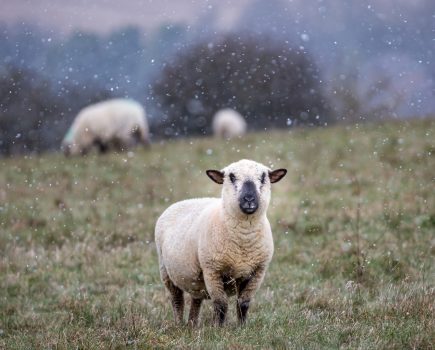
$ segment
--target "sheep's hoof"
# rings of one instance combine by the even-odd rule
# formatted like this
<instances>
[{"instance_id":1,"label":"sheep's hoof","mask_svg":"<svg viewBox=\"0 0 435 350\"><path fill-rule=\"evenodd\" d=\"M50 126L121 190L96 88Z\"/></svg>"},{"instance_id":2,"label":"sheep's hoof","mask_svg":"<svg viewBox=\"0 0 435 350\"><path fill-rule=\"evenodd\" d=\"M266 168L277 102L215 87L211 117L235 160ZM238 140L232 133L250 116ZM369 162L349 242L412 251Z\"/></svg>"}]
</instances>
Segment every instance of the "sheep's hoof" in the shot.
<instances>
[{"instance_id":1,"label":"sheep's hoof","mask_svg":"<svg viewBox=\"0 0 435 350\"><path fill-rule=\"evenodd\" d=\"M237 304L237 314L239 321L240 325L244 325L246 323L248 308L249 310L250 300L246 300L244 301L238 301Z\"/></svg>"},{"instance_id":2,"label":"sheep's hoof","mask_svg":"<svg viewBox=\"0 0 435 350\"><path fill-rule=\"evenodd\" d=\"M215 321L215 325L220 326L221 326L224 324L228 307L227 303L220 301L214 301Z\"/></svg>"},{"instance_id":3,"label":"sheep's hoof","mask_svg":"<svg viewBox=\"0 0 435 350\"><path fill-rule=\"evenodd\" d=\"M196 328L198 325L198 321L196 320L189 320L188 322L188 326L192 328Z\"/></svg>"}]
</instances>

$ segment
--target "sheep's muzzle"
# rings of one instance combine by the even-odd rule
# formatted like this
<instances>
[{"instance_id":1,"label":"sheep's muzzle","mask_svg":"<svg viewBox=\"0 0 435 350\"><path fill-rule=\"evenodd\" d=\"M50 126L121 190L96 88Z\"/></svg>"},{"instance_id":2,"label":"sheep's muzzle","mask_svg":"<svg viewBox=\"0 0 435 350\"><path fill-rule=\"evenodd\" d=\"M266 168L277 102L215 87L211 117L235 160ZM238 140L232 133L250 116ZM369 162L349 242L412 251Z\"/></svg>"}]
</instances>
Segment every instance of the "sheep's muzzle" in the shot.
<instances>
[{"instance_id":1,"label":"sheep's muzzle","mask_svg":"<svg viewBox=\"0 0 435 350\"><path fill-rule=\"evenodd\" d=\"M249 215L255 213L258 208L258 196L255 184L251 181L247 181L243 183L243 184L239 198L239 206L242 212Z\"/></svg>"}]
</instances>

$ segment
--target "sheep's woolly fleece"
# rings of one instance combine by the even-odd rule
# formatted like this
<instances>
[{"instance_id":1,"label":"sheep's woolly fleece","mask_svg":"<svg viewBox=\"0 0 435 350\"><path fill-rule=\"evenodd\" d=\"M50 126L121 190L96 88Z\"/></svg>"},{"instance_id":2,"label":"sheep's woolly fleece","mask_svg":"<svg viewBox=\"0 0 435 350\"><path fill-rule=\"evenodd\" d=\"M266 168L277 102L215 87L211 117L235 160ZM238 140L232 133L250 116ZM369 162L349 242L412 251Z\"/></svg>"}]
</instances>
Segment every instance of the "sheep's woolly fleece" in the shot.
<instances>
[{"instance_id":1,"label":"sheep's woolly fleece","mask_svg":"<svg viewBox=\"0 0 435 350\"><path fill-rule=\"evenodd\" d=\"M139 135L139 142L148 143L149 131L144 109L140 104L132 100L124 99L112 99L91 105L81 110L66 134L62 142L62 147L65 151L67 147L71 154L77 154L88 150L94 145L96 141L104 145L108 145L112 142L116 141L122 146L126 148L133 145L136 141L137 135Z\"/></svg>"},{"instance_id":2,"label":"sheep's woolly fleece","mask_svg":"<svg viewBox=\"0 0 435 350\"><path fill-rule=\"evenodd\" d=\"M266 216L271 194L271 178L274 183L284 176L286 171L282 168L280 175L263 165L249 160L242 160L228 166L221 171L210 171L209 176L219 183L223 183L221 198L205 198L185 200L172 205L161 215L156 224L155 237L158 253L161 277L173 296L177 289L190 293L193 299L211 298L215 302L226 304L226 295L233 295L239 288L238 299L248 302L260 285L273 254L273 242L270 224ZM255 189L258 207L254 213L247 215L241 208L241 199L248 183L251 191ZM244 292L240 291L240 283L245 283ZM182 316L178 315L179 322ZM173 310L177 313L176 306Z\"/></svg>"},{"instance_id":3,"label":"sheep's woolly fleece","mask_svg":"<svg viewBox=\"0 0 435 350\"><path fill-rule=\"evenodd\" d=\"M244 135L246 133L247 125L246 121L239 113L234 110L227 108L219 111L215 114L213 118L212 127L214 135L220 137L228 139Z\"/></svg>"}]
</instances>

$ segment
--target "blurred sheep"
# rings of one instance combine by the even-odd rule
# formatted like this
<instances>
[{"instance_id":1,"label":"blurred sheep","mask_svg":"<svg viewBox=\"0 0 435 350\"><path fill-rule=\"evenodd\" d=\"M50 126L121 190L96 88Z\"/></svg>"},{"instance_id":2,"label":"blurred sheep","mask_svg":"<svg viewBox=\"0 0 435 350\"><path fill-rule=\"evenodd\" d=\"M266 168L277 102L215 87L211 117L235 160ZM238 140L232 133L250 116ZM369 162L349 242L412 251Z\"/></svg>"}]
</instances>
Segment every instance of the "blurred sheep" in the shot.
<instances>
[{"instance_id":1,"label":"blurred sheep","mask_svg":"<svg viewBox=\"0 0 435 350\"><path fill-rule=\"evenodd\" d=\"M90 151L93 146L97 147L101 154L112 148L120 151L128 149L139 143L145 145L149 145L149 129L144 109L138 102L127 99L111 99L88 106L84 108L80 111L63 139L61 148L66 155L72 155L85 154Z\"/></svg>"},{"instance_id":2,"label":"blurred sheep","mask_svg":"<svg viewBox=\"0 0 435 350\"><path fill-rule=\"evenodd\" d=\"M247 124L244 118L237 112L229 108L218 111L213 118L212 127L214 135L222 138L229 139L242 136L246 133Z\"/></svg>"}]
</instances>

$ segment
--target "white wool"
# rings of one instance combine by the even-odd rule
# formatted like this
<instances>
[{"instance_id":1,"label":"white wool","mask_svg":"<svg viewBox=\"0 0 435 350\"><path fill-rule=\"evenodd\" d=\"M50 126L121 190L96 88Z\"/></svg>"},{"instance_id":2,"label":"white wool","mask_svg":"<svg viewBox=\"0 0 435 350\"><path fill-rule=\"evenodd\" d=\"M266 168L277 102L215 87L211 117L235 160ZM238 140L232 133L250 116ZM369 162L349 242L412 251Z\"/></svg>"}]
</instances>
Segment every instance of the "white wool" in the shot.
<instances>
[{"instance_id":1,"label":"white wool","mask_svg":"<svg viewBox=\"0 0 435 350\"><path fill-rule=\"evenodd\" d=\"M247 125L245 120L239 113L234 110L227 108L219 111L215 114L213 118L212 127L214 135L220 137L228 139L244 135L246 133Z\"/></svg>"},{"instance_id":2,"label":"white wool","mask_svg":"<svg viewBox=\"0 0 435 350\"><path fill-rule=\"evenodd\" d=\"M85 153L97 142L106 145L116 142L120 148L127 148L134 145L136 135L140 134L140 141L144 143L148 143L149 131L144 109L139 103L128 99L112 99L88 106L81 110L78 114L63 140L62 147L69 150L71 154Z\"/></svg>"},{"instance_id":3,"label":"white wool","mask_svg":"<svg viewBox=\"0 0 435 350\"><path fill-rule=\"evenodd\" d=\"M273 241L270 225L266 215L270 200L271 192L270 169L261 164L248 160L242 160L222 169L224 176L221 198L203 198L186 200L173 204L161 215L156 224L155 237L159 260L161 277L167 287L173 285L185 292L191 293L192 298L202 299L210 297L214 302L225 303L226 295L232 295L235 291L230 288L223 294L220 285L223 274L234 281L253 280L246 293L238 296L240 300L249 301L261 283L273 254ZM243 182L254 183L258 196L258 208L255 213L248 215L241 211L239 204ZM230 180L230 174L236 178L235 182Z\"/></svg>"}]
</instances>

